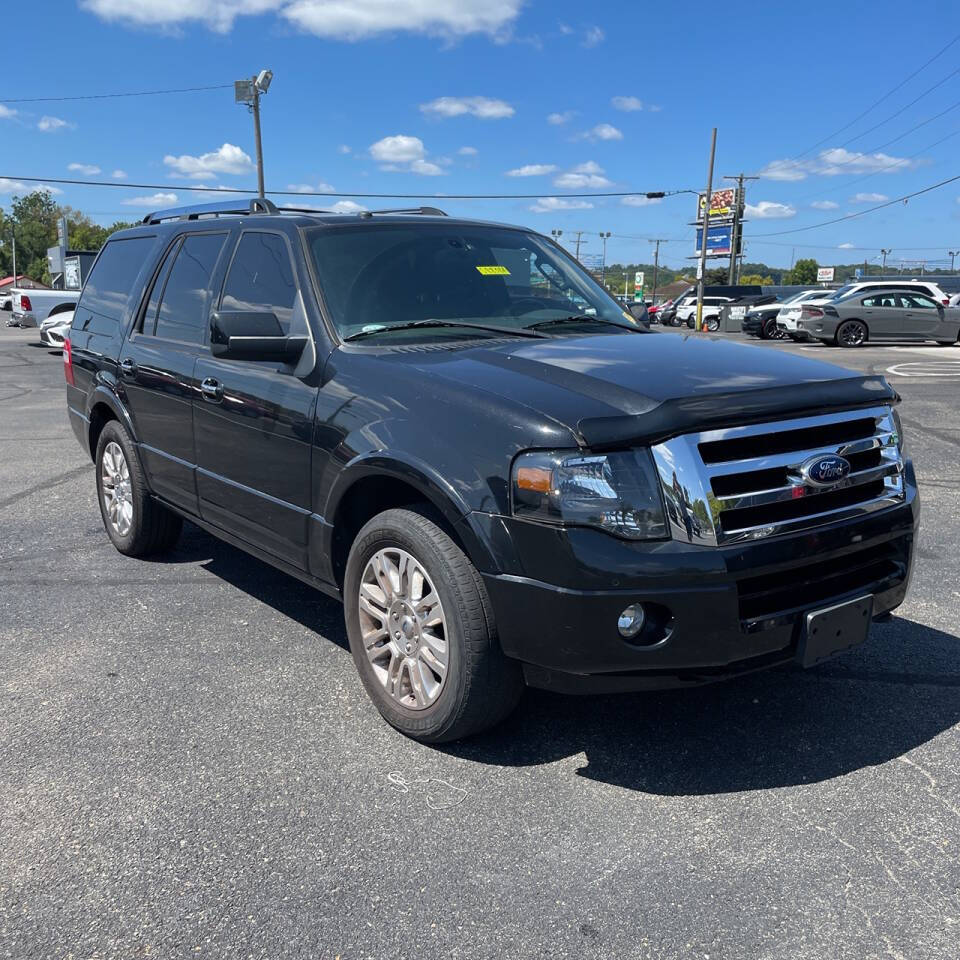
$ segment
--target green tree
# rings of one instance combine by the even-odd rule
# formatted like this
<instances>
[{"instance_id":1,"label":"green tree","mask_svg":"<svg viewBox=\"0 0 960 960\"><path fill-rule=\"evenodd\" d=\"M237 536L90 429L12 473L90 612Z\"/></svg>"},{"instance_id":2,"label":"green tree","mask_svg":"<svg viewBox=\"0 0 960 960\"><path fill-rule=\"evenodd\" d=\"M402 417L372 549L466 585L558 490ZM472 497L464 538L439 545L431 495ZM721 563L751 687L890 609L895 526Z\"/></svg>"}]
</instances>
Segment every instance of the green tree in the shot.
<instances>
[{"instance_id":1,"label":"green tree","mask_svg":"<svg viewBox=\"0 0 960 960\"><path fill-rule=\"evenodd\" d=\"M705 285L726 285L728 281L729 275L728 270L724 268L714 268L705 271L704 276L704 281Z\"/></svg>"},{"instance_id":2,"label":"green tree","mask_svg":"<svg viewBox=\"0 0 960 960\"><path fill-rule=\"evenodd\" d=\"M789 276L789 283L796 285L803 285L816 283L818 263L815 259L809 258L797 260Z\"/></svg>"},{"instance_id":3,"label":"green tree","mask_svg":"<svg viewBox=\"0 0 960 960\"><path fill-rule=\"evenodd\" d=\"M768 275L763 275L756 273L745 274L740 277L739 283L743 285L774 285L774 281L772 277Z\"/></svg>"},{"instance_id":4,"label":"green tree","mask_svg":"<svg viewBox=\"0 0 960 960\"><path fill-rule=\"evenodd\" d=\"M23 197L14 199L11 208L11 218L16 233L18 273L24 274L48 284L50 279L46 257L47 249L56 243L56 225L58 209L48 191L35 191Z\"/></svg>"}]
</instances>

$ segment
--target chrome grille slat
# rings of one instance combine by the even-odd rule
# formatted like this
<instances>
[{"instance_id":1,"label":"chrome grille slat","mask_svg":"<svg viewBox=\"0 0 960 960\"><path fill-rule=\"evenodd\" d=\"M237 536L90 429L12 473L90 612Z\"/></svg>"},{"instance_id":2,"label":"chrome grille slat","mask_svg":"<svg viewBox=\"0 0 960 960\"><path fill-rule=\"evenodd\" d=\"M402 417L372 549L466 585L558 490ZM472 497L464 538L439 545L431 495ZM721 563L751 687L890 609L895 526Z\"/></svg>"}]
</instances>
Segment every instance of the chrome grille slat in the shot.
<instances>
[{"instance_id":1,"label":"chrome grille slat","mask_svg":"<svg viewBox=\"0 0 960 960\"><path fill-rule=\"evenodd\" d=\"M886 508L904 500L903 462L891 406L878 407L713 430L673 438L653 448L673 538L688 542L715 546L791 533ZM799 470L806 461L821 455L851 457L855 469L842 482L824 488L805 481ZM764 445L776 452L763 454ZM713 494L714 481L720 494ZM794 442L798 448L784 449Z\"/></svg>"},{"instance_id":2,"label":"chrome grille slat","mask_svg":"<svg viewBox=\"0 0 960 960\"><path fill-rule=\"evenodd\" d=\"M798 499L797 491L804 489L801 483L792 483L785 486L743 494L738 494L716 497L724 510L739 509ZM888 476L899 474L903 466L895 461L889 461L878 466L851 473L847 479L845 487L860 485ZM813 491L804 495L809 499L817 496L818 492Z\"/></svg>"}]
</instances>

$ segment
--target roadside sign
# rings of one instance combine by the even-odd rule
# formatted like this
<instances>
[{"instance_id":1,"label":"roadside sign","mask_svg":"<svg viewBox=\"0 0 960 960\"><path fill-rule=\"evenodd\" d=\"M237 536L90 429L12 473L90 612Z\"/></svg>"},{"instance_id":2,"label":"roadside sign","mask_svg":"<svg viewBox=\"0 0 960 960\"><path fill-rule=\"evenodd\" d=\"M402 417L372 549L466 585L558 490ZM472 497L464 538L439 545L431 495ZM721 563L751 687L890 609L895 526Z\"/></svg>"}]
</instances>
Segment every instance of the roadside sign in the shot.
<instances>
[{"instance_id":1,"label":"roadside sign","mask_svg":"<svg viewBox=\"0 0 960 960\"><path fill-rule=\"evenodd\" d=\"M835 272L835 267L819 267L817 273L817 282L831 282L834 280Z\"/></svg>"},{"instance_id":2,"label":"roadside sign","mask_svg":"<svg viewBox=\"0 0 960 960\"><path fill-rule=\"evenodd\" d=\"M729 256L732 248L732 224L723 224L716 226L710 224L708 231L706 255L715 257L724 256ZM699 257L703 240L703 226L697 228L696 235L696 244L695 255Z\"/></svg>"},{"instance_id":3,"label":"roadside sign","mask_svg":"<svg viewBox=\"0 0 960 960\"><path fill-rule=\"evenodd\" d=\"M64 259L64 268L63 272L64 284L64 289L71 290L80 290L82 286L81 273L80 258L76 256L72 256Z\"/></svg>"},{"instance_id":4,"label":"roadside sign","mask_svg":"<svg viewBox=\"0 0 960 960\"><path fill-rule=\"evenodd\" d=\"M729 220L734 218L738 198L736 189L726 188L711 191L710 222ZM697 221L702 223L706 204L706 193L701 193L698 198L698 204Z\"/></svg>"},{"instance_id":5,"label":"roadside sign","mask_svg":"<svg viewBox=\"0 0 960 960\"><path fill-rule=\"evenodd\" d=\"M47 248L47 260L49 272L53 275L62 274L64 267L64 251L60 245Z\"/></svg>"},{"instance_id":6,"label":"roadside sign","mask_svg":"<svg viewBox=\"0 0 960 960\"><path fill-rule=\"evenodd\" d=\"M642 302L644 298L644 285L645 275L643 271L636 271L634 285L634 302Z\"/></svg>"},{"instance_id":7,"label":"roadside sign","mask_svg":"<svg viewBox=\"0 0 960 960\"><path fill-rule=\"evenodd\" d=\"M856 268L855 271L855 279L859 280L863 277L863 272L862 268Z\"/></svg>"}]
</instances>

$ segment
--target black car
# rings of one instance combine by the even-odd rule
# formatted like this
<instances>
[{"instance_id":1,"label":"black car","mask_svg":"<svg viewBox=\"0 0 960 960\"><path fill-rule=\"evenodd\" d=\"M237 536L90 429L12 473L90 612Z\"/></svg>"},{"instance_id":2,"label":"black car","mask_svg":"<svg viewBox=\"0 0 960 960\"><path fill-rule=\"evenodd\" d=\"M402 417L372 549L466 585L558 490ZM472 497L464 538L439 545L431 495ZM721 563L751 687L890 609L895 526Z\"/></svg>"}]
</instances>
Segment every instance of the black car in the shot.
<instances>
[{"instance_id":1,"label":"black car","mask_svg":"<svg viewBox=\"0 0 960 960\"><path fill-rule=\"evenodd\" d=\"M741 325L741 332L764 339L784 339L786 334L777 328L777 318L783 303L775 297L768 295L757 297L747 298L737 303L746 309Z\"/></svg>"},{"instance_id":2,"label":"black car","mask_svg":"<svg viewBox=\"0 0 960 960\"><path fill-rule=\"evenodd\" d=\"M555 243L526 229L447 218L435 209L342 215L279 210L263 199L242 210L223 204L161 211L108 239L86 282L63 353L70 423L95 465L96 490L106 532L119 551L138 558L173 548L185 519L343 602L349 643L363 683L386 720L424 742L455 739L496 723L513 708L525 684L571 692L633 690L697 684L791 661L808 666L866 638L871 620L903 602L913 556L919 506L912 464L903 453L895 393L880 376L865 376L798 356L776 355L706 338L647 333Z\"/></svg>"}]
</instances>

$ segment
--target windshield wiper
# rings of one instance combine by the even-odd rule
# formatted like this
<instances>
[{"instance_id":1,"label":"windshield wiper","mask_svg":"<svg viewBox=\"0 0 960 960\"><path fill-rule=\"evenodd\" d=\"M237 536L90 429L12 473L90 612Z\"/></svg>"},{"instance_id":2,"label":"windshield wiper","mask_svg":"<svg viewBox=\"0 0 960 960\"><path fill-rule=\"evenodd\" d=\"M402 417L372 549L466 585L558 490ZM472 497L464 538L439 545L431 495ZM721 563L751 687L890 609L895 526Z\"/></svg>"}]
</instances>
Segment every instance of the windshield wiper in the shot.
<instances>
[{"instance_id":1,"label":"windshield wiper","mask_svg":"<svg viewBox=\"0 0 960 960\"><path fill-rule=\"evenodd\" d=\"M379 325L374 328L365 329L343 338L345 342L352 341L382 333L397 330L421 328L438 328L442 327L459 328L466 328L503 335L532 338L542 338L546 335L524 327L508 327L492 325L471 323L462 321L431 319L425 319L411 322L386 325Z\"/></svg>"},{"instance_id":2,"label":"windshield wiper","mask_svg":"<svg viewBox=\"0 0 960 960\"><path fill-rule=\"evenodd\" d=\"M572 315L570 316L547 319L526 325L524 329L535 330L546 327L572 323L594 322L612 326L638 333L648 332L641 327L589 315Z\"/></svg>"}]
</instances>

